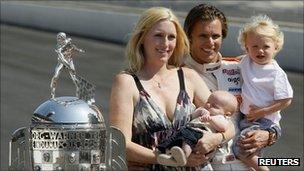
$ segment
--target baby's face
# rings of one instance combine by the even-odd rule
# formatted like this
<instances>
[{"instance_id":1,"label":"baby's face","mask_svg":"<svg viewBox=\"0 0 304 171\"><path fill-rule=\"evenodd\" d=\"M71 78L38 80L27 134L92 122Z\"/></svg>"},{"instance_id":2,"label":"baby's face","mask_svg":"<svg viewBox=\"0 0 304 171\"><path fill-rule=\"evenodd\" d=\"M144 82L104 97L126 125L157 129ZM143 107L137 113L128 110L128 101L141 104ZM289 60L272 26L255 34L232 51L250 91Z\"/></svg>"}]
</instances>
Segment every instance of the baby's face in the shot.
<instances>
[{"instance_id":1,"label":"baby's face","mask_svg":"<svg viewBox=\"0 0 304 171\"><path fill-rule=\"evenodd\" d=\"M204 107L210 112L210 115L217 115L221 114L221 115L225 114L225 112L224 107L220 101L213 96L210 96L207 102Z\"/></svg>"},{"instance_id":2,"label":"baby's face","mask_svg":"<svg viewBox=\"0 0 304 171\"><path fill-rule=\"evenodd\" d=\"M249 33L247 38L246 41L246 49L248 53L250 58L256 63L262 65L268 64L271 62L277 51L275 42L270 38L265 37L257 35L253 33Z\"/></svg>"}]
</instances>

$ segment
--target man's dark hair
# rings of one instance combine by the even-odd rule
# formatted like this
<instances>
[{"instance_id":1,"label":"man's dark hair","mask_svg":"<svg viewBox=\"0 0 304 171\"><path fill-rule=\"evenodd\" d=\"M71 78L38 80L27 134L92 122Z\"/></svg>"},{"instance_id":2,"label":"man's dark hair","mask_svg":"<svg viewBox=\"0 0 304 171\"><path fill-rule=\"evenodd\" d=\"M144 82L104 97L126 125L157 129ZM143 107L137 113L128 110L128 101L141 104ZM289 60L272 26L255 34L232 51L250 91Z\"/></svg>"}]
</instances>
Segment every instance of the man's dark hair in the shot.
<instances>
[{"instance_id":1,"label":"man's dark hair","mask_svg":"<svg viewBox=\"0 0 304 171\"><path fill-rule=\"evenodd\" d=\"M221 23L222 27L222 35L224 39L227 35L228 30L227 21L225 15L220 10L215 7L211 5L204 4L200 4L192 8L188 14L185 20L184 27L184 29L189 39L191 39L191 34L193 30L193 26L199 21L212 21L216 19L219 19Z\"/></svg>"}]
</instances>

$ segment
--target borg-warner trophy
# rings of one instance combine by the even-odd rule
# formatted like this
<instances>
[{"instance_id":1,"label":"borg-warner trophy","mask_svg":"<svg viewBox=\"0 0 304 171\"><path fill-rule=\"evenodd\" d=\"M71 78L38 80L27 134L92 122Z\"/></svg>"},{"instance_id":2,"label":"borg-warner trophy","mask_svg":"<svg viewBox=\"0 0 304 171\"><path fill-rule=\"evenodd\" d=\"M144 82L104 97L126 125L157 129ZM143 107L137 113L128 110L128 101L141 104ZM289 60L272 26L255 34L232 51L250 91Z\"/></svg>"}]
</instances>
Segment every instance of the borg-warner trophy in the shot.
<instances>
[{"instance_id":1,"label":"borg-warner trophy","mask_svg":"<svg viewBox=\"0 0 304 171\"><path fill-rule=\"evenodd\" d=\"M40 105L34 112L29 126L17 129L12 135L9 145L9 170L33 170L37 171L44 170L77 170L81 171L116 170L127 170L125 150L125 142L123 134L117 129L113 127L107 127L104 121L103 115L95 104L94 96L95 90L95 86L77 74L76 73L72 58L75 51L80 52L85 52L81 49L79 49L72 42L72 38L67 38L65 33L61 32L57 34L57 44L55 50L58 56L58 63L55 69L55 73L51 81L51 98ZM59 97L55 97L55 91L59 75L62 70L67 70L73 82L76 86L76 97L67 96Z\"/></svg>"}]
</instances>

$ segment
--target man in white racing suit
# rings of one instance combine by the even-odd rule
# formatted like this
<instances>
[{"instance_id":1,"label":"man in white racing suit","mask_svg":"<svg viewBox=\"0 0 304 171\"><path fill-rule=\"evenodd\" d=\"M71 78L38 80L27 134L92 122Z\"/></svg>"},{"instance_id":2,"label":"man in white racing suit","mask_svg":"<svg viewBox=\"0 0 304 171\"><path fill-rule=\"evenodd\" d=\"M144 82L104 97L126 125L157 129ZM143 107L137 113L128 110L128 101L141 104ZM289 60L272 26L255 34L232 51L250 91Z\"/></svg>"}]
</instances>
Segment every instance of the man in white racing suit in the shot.
<instances>
[{"instance_id":1,"label":"man in white racing suit","mask_svg":"<svg viewBox=\"0 0 304 171\"><path fill-rule=\"evenodd\" d=\"M226 17L221 11L212 5L204 4L199 4L191 9L189 13L187 14L184 25L184 29L189 39L191 57L186 60L185 64L189 67L197 71L204 80L211 91L218 90L226 90L238 97L239 103L241 100L240 96L241 92L241 80L240 71L238 68L238 63L239 59L235 58L223 58L219 52L222 45L223 40L227 35L228 29ZM206 151L210 151L219 145L223 147L217 150L216 154L211 163L214 170L249 170L249 168L234 156L231 148L233 140L226 143L224 134L222 144L208 144L203 141L200 141L200 146ZM238 142L239 147L248 152L252 153L267 145L271 145L279 136L275 130L254 130L247 133L244 139ZM236 133L238 133L238 121L239 113L236 113L231 119L235 125ZM216 139L214 135L211 139Z\"/></svg>"},{"instance_id":2,"label":"man in white racing suit","mask_svg":"<svg viewBox=\"0 0 304 171\"><path fill-rule=\"evenodd\" d=\"M241 97L241 80L240 71L238 67L239 58L226 58L222 59L219 53L220 59L218 62L205 64L200 64L191 58L188 58L185 64L189 67L197 71L204 80L207 85L211 91L220 90L225 90L236 96L240 103ZM236 159L232 151L233 139L222 145L222 147L218 149L211 163L213 170L248 170L249 168L244 164L240 160ZM235 113L231 119L234 124L236 129L236 133L238 133L237 121L239 120L239 113Z\"/></svg>"}]
</instances>

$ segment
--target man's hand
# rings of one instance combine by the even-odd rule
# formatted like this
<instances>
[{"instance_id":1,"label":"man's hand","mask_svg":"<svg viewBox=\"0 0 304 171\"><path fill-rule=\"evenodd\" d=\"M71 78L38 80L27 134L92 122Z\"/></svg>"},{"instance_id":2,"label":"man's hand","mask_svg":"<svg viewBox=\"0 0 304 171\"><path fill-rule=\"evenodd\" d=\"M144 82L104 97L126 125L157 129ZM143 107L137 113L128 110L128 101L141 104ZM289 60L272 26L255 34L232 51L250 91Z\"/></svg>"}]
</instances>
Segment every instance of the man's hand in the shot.
<instances>
[{"instance_id":1,"label":"man's hand","mask_svg":"<svg viewBox=\"0 0 304 171\"><path fill-rule=\"evenodd\" d=\"M253 153L257 151L266 146L267 146L269 137L269 135L268 131L260 130L253 130L246 133L244 138L240 139L237 143L238 146L247 153Z\"/></svg>"}]
</instances>

